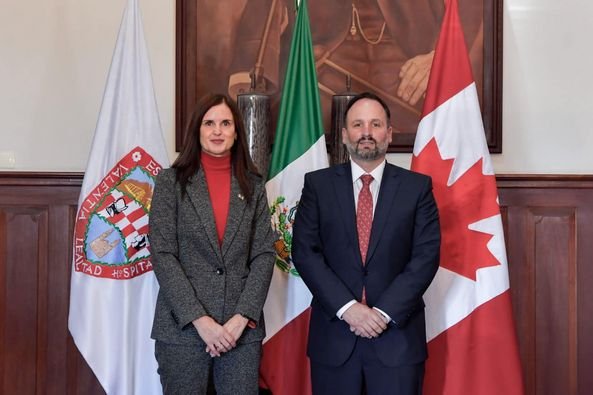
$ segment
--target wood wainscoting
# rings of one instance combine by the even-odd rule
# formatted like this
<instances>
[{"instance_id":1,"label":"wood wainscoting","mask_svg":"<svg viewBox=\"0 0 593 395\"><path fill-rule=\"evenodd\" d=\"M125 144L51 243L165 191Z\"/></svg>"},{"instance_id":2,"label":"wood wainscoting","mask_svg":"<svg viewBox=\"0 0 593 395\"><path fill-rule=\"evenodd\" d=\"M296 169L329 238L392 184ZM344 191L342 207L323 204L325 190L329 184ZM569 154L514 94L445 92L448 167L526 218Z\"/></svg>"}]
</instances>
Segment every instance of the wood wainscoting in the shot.
<instances>
[{"instance_id":1,"label":"wood wainscoting","mask_svg":"<svg viewBox=\"0 0 593 395\"><path fill-rule=\"evenodd\" d=\"M526 394L548 395L567 394L590 394L593 387L593 335L593 247L593 176L537 176L501 176L497 177L505 233L513 303L526 389Z\"/></svg>"},{"instance_id":2,"label":"wood wainscoting","mask_svg":"<svg viewBox=\"0 0 593 395\"><path fill-rule=\"evenodd\" d=\"M103 390L74 344L67 327L69 303L73 227L83 173L0 173L0 394L104 394Z\"/></svg>"},{"instance_id":3,"label":"wood wainscoting","mask_svg":"<svg viewBox=\"0 0 593 395\"><path fill-rule=\"evenodd\" d=\"M497 177L506 240L514 311L527 395L557 394L584 395L593 387L593 375L588 372L593 363L593 288L593 246L593 176L501 175ZM68 332L67 325L73 227L82 173L26 173L0 172L0 394L103 394L102 389L76 348Z\"/></svg>"}]
</instances>

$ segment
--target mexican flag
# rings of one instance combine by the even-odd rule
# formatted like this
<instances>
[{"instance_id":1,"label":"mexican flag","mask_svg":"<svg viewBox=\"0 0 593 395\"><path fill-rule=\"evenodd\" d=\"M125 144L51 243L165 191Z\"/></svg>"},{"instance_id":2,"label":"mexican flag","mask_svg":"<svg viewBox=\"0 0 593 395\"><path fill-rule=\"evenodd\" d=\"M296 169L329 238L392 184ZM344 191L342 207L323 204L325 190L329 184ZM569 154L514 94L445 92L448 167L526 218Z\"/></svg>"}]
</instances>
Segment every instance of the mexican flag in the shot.
<instances>
[{"instance_id":1,"label":"mexican flag","mask_svg":"<svg viewBox=\"0 0 593 395\"><path fill-rule=\"evenodd\" d=\"M292 39L288 65L284 83L278 124L273 148L268 181L266 187L272 218L272 224L279 236L275 246L277 254L276 263L269 292L264 308L267 335L264 341L262 361L260 369L260 382L262 386L270 389L274 395L310 393L310 374L306 350L309 316L309 307L312 296L291 262L292 226L303 186L305 173L328 166L325 137L323 131L321 110L306 0L301 0Z\"/></svg>"},{"instance_id":2,"label":"mexican flag","mask_svg":"<svg viewBox=\"0 0 593 395\"><path fill-rule=\"evenodd\" d=\"M431 176L441 223L442 238L440 269L425 295L429 357L427 361L424 392L429 395L446 395L469 394L475 395L524 394L522 374L512 313L507 259L495 177L485 137L476 88L458 15L457 0L448 0L444 19L432 66L423 113L415 142L412 169Z\"/></svg>"}]
</instances>

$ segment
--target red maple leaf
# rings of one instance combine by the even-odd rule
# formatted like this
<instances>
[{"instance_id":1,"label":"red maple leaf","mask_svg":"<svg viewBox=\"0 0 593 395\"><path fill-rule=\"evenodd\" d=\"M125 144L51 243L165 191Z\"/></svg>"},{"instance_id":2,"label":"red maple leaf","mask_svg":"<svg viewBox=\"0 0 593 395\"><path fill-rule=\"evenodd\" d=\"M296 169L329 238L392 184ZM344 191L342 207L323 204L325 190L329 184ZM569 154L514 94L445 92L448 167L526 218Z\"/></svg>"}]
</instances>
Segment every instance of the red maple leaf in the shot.
<instances>
[{"instance_id":1,"label":"red maple leaf","mask_svg":"<svg viewBox=\"0 0 593 395\"><path fill-rule=\"evenodd\" d=\"M454 159L443 159L436 143L433 138L413 161L413 170L432 176L433 190L439 211L441 234L442 239L441 244L440 266L475 281L476 277L476 271L481 268L499 265L500 263L487 248L487 244L494 235L469 229L468 226L476 222L500 213L497 201L497 192L495 179L494 175L483 175L482 170L482 159L479 160L451 185L447 185Z\"/></svg>"}]
</instances>

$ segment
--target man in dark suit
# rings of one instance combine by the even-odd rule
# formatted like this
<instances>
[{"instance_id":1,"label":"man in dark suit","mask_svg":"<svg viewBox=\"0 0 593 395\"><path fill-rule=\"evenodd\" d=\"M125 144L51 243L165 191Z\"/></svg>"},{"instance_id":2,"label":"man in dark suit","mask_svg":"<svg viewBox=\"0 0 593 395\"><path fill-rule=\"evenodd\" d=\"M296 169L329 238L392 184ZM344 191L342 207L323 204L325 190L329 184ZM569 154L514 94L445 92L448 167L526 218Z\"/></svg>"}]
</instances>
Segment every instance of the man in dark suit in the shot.
<instances>
[{"instance_id":1,"label":"man in dark suit","mask_svg":"<svg viewBox=\"0 0 593 395\"><path fill-rule=\"evenodd\" d=\"M392 134L389 109L382 99L373 94L364 93L352 99L347 107L343 140L351 157L351 162L307 174L294 225L292 256L296 267L313 295L308 345L314 394L361 394L364 388L367 394L421 394L425 360L427 356L423 295L438 269L440 242L439 220L430 178L386 163L385 156Z\"/></svg>"}]
</instances>

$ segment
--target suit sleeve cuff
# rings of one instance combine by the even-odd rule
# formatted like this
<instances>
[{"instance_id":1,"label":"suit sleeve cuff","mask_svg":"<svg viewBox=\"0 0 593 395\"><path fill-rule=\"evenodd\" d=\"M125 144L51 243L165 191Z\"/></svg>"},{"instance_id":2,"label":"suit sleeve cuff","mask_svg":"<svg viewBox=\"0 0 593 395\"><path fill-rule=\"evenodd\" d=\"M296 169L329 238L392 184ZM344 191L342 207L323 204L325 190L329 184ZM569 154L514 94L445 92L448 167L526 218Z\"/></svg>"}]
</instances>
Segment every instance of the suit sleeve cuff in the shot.
<instances>
[{"instance_id":1,"label":"suit sleeve cuff","mask_svg":"<svg viewBox=\"0 0 593 395\"><path fill-rule=\"evenodd\" d=\"M340 308L336 314L336 315L341 321L343 316L343 315L346 311L349 308L356 303L356 300L353 299Z\"/></svg>"},{"instance_id":2,"label":"suit sleeve cuff","mask_svg":"<svg viewBox=\"0 0 593 395\"><path fill-rule=\"evenodd\" d=\"M381 314L385 321L385 323L389 324L392 320L390 316L382 310L376 307L373 307L373 309L377 311Z\"/></svg>"}]
</instances>

